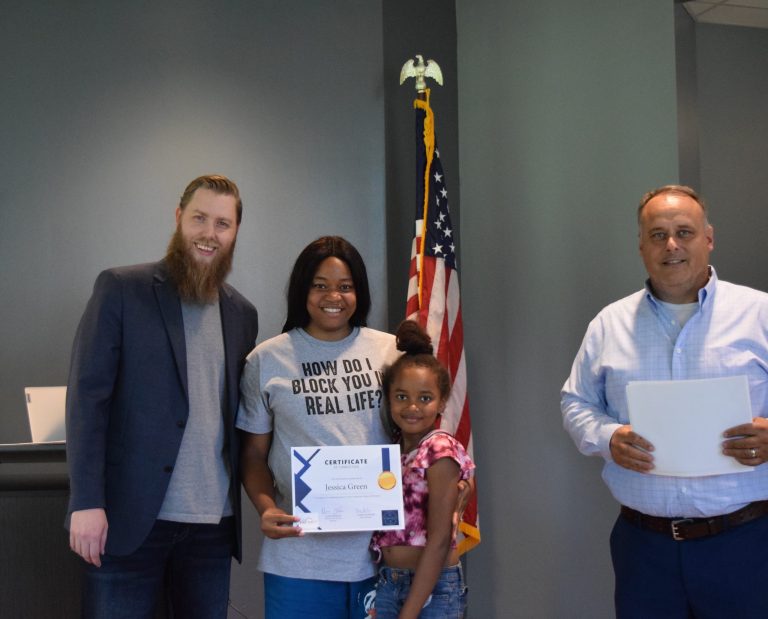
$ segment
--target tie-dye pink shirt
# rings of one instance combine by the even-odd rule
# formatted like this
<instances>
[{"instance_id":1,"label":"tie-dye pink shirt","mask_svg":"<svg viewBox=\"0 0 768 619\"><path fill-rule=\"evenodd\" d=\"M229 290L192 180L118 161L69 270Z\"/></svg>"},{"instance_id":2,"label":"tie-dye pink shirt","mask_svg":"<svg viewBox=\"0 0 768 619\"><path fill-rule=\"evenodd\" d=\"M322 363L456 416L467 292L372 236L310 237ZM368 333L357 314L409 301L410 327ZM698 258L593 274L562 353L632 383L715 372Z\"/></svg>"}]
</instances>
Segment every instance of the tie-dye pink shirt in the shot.
<instances>
[{"instance_id":1,"label":"tie-dye pink shirt","mask_svg":"<svg viewBox=\"0 0 768 619\"><path fill-rule=\"evenodd\" d=\"M420 442L417 448L406 454L401 454L405 520L405 529L399 530L375 531L372 536L371 548L377 556L377 563L381 558L380 547L397 546L413 546L422 547L426 545L427 535L428 485L426 474L428 468L440 459L448 457L456 461L460 468L460 478L466 480L472 476L475 466L465 449L453 436L442 430L435 430L426 435ZM455 538L452 545L455 547Z\"/></svg>"}]
</instances>

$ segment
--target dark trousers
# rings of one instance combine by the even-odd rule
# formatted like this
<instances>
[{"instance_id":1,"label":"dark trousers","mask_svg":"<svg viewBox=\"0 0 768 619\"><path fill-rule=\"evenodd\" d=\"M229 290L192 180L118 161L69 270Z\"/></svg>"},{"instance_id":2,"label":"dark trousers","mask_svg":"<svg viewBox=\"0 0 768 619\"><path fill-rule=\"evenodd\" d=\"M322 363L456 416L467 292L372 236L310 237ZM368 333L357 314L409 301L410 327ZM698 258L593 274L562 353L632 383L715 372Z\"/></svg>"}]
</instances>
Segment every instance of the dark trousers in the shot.
<instances>
[{"instance_id":1,"label":"dark trousers","mask_svg":"<svg viewBox=\"0 0 768 619\"><path fill-rule=\"evenodd\" d=\"M218 524L190 524L157 520L145 542L132 555L122 556L103 555L101 568L87 564L83 596L83 617L87 619L152 619L164 582L167 587L170 616L182 619L226 619L229 596L229 585L234 534L234 517L226 517Z\"/></svg>"},{"instance_id":2,"label":"dark trousers","mask_svg":"<svg viewBox=\"0 0 768 619\"><path fill-rule=\"evenodd\" d=\"M612 531L610 544L615 576L615 602L617 619L763 619L768 618L768 596L765 592L768 575L768 515L713 536L678 542L670 536L642 529L619 516Z\"/></svg>"}]
</instances>

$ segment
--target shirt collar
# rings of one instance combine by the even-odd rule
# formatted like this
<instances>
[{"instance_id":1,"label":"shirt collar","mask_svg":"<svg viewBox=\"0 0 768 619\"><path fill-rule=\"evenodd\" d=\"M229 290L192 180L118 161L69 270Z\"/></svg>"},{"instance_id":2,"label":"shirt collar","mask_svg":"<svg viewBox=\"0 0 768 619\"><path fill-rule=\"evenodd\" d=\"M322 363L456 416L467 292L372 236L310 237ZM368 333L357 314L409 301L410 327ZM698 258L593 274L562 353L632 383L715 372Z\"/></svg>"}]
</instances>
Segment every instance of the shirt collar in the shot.
<instances>
[{"instance_id":1,"label":"shirt collar","mask_svg":"<svg viewBox=\"0 0 768 619\"><path fill-rule=\"evenodd\" d=\"M714 295L718 279L715 268L711 265L709 265L710 275L709 279L705 286L698 291L698 301L700 308L704 306L705 302ZM654 294L651 287L650 278L645 280L645 297L654 308L658 309L660 301Z\"/></svg>"}]
</instances>

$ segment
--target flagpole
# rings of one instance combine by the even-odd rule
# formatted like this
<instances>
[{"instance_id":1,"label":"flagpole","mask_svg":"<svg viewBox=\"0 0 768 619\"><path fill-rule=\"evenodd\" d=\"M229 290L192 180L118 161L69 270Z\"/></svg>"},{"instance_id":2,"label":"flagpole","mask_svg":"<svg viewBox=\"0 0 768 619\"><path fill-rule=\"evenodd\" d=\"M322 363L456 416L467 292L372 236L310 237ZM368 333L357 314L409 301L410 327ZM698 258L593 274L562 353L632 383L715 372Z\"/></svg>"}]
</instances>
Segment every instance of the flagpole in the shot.
<instances>
[{"instance_id":1,"label":"flagpole","mask_svg":"<svg viewBox=\"0 0 768 619\"><path fill-rule=\"evenodd\" d=\"M456 258L458 249L453 241L447 190L437 145L434 113L430 106L430 92L425 78L433 79L442 85L442 73L437 63L417 55L402 66L400 84L410 77L415 78L416 98L412 105L416 109L417 185L416 219L409 272L408 294L406 300L406 317L418 322L430 335L437 359L449 370L453 384L451 395L439 423L441 428L446 429L472 454L472 436L466 382L466 369L458 273ZM479 519L477 509L477 495L473 494L463 515L459 528L464 537L458 543L459 554L463 554L480 542Z\"/></svg>"},{"instance_id":2,"label":"flagpole","mask_svg":"<svg viewBox=\"0 0 768 619\"><path fill-rule=\"evenodd\" d=\"M415 63L412 58L405 62L401 70L400 81L400 86L410 77L414 77L414 86L417 92L414 107L423 109L427 117L424 124L424 141L426 156L424 187L423 222L427 222L428 206L428 191L429 181L428 177L434 153L434 117L430 105L430 91L426 83L426 78L434 79L439 85L443 85L442 71L436 61L430 59L425 63L422 56L417 53ZM426 224L422 230L419 254L417 259L418 277L417 289L419 311L422 307L423 273L424 256L426 237Z\"/></svg>"}]
</instances>

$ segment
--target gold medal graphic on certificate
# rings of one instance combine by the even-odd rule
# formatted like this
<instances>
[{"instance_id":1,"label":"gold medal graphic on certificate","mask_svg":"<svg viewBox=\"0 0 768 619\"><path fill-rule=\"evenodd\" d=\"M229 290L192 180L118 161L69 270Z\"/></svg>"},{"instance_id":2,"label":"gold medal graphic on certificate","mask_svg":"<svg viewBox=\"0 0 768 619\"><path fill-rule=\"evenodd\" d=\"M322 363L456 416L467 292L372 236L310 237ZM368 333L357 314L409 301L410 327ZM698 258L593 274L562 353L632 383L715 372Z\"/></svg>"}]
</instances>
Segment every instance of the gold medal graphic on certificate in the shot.
<instances>
[{"instance_id":1,"label":"gold medal graphic on certificate","mask_svg":"<svg viewBox=\"0 0 768 619\"><path fill-rule=\"evenodd\" d=\"M383 446L382 451L382 473L379 474L378 479L378 485L385 490L391 490L396 486L397 480L394 474L390 470L390 456L389 449Z\"/></svg>"}]
</instances>

